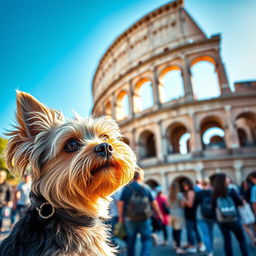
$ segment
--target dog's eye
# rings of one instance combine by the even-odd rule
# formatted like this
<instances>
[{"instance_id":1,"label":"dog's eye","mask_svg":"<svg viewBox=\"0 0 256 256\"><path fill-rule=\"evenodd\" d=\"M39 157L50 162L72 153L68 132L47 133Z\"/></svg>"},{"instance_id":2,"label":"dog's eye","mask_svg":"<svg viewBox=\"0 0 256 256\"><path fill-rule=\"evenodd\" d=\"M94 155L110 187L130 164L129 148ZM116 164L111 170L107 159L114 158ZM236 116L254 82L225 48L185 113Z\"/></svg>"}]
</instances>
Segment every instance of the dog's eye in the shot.
<instances>
[{"instance_id":1,"label":"dog's eye","mask_svg":"<svg viewBox=\"0 0 256 256\"><path fill-rule=\"evenodd\" d=\"M64 150L66 152L74 152L80 149L81 145L77 140L73 139L69 140L65 145Z\"/></svg>"},{"instance_id":2,"label":"dog's eye","mask_svg":"<svg viewBox=\"0 0 256 256\"><path fill-rule=\"evenodd\" d=\"M100 134L100 138L104 141L109 140L109 136L105 134L101 135Z\"/></svg>"}]
</instances>

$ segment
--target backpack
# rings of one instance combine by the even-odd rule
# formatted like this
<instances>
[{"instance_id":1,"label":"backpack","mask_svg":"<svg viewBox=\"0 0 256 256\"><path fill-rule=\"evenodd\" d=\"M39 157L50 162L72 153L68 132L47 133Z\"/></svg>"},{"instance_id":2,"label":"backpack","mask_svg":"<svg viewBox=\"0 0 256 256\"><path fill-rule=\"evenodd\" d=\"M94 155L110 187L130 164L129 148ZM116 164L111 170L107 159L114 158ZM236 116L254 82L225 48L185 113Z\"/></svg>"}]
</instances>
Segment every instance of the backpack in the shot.
<instances>
[{"instance_id":1,"label":"backpack","mask_svg":"<svg viewBox=\"0 0 256 256\"><path fill-rule=\"evenodd\" d=\"M212 197L210 196L205 196L202 200L201 205L200 203L201 210L201 214L203 218L209 219L213 219L214 217L214 213L212 205Z\"/></svg>"},{"instance_id":2,"label":"backpack","mask_svg":"<svg viewBox=\"0 0 256 256\"><path fill-rule=\"evenodd\" d=\"M233 222L237 220L237 214L236 207L234 203L232 198L230 196L226 196L224 197L218 197L216 203L216 215L217 221L222 222Z\"/></svg>"},{"instance_id":3,"label":"backpack","mask_svg":"<svg viewBox=\"0 0 256 256\"><path fill-rule=\"evenodd\" d=\"M143 188L143 187L138 190L131 187L129 188L132 190L132 194L127 204L126 213L126 215L130 220L135 221L140 221L145 220L151 217L152 213L151 205L150 201Z\"/></svg>"}]
</instances>

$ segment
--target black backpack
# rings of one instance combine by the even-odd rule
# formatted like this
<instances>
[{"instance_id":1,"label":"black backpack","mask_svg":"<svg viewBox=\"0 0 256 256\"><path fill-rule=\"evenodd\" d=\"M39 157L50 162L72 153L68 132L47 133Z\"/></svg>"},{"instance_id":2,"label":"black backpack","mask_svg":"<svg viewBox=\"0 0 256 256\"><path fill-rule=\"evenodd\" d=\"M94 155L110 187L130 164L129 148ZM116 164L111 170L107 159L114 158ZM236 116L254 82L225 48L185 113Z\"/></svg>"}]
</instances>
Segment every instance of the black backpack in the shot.
<instances>
[{"instance_id":1,"label":"black backpack","mask_svg":"<svg viewBox=\"0 0 256 256\"><path fill-rule=\"evenodd\" d=\"M132 190L132 194L127 204L126 211L126 215L130 220L135 221L140 221L145 220L151 217L152 214L151 203L148 197L145 192L143 187L135 189L131 187L129 188Z\"/></svg>"},{"instance_id":2,"label":"black backpack","mask_svg":"<svg viewBox=\"0 0 256 256\"><path fill-rule=\"evenodd\" d=\"M200 205L201 209L201 213L202 217L206 218L207 219L213 219L214 217L214 213L212 205L212 196L208 195L209 196L205 196L202 200L202 201Z\"/></svg>"},{"instance_id":3,"label":"black backpack","mask_svg":"<svg viewBox=\"0 0 256 256\"><path fill-rule=\"evenodd\" d=\"M216 215L217 221L224 223L227 222L233 222L237 220L237 212L236 207L233 200L230 196L226 196L224 197L218 197L216 201Z\"/></svg>"}]
</instances>

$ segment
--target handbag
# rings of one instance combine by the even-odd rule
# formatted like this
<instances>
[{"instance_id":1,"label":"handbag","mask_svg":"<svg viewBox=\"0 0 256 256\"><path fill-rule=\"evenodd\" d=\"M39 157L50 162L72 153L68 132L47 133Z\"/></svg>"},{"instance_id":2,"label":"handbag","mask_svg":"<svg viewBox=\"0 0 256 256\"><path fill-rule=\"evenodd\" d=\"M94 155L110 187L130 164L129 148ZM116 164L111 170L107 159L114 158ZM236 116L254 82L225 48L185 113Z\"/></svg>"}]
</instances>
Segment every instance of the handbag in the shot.
<instances>
[{"instance_id":1,"label":"handbag","mask_svg":"<svg viewBox=\"0 0 256 256\"><path fill-rule=\"evenodd\" d=\"M121 239L122 240L126 240L124 239L128 236L127 235L124 223L118 222L114 227L114 233L113 231L114 236L115 236Z\"/></svg>"},{"instance_id":2,"label":"handbag","mask_svg":"<svg viewBox=\"0 0 256 256\"><path fill-rule=\"evenodd\" d=\"M239 212L241 219L242 224L253 224L255 221L255 217L249 204L247 203L246 203L242 206L238 207L239 211Z\"/></svg>"}]
</instances>

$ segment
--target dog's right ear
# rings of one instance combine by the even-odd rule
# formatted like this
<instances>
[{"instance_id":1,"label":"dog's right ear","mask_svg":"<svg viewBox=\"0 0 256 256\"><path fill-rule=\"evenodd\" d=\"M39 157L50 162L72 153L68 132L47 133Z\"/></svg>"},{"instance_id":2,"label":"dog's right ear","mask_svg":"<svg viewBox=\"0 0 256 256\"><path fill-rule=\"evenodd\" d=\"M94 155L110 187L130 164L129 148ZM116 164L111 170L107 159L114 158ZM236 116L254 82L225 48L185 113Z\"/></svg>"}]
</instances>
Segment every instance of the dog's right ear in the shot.
<instances>
[{"instance_id":1,"label":"dog's right ear","mask_svg":"<svg viewBox=\"0 0 256 256\"><path fill-rule=\"evenodd\" d=\"M56 121L56 119L62 119L60 113L45 106L32 96L26 92L17 91L17 112L16 117L19 125L19 129L23 136L28 137L33 137L43 130L44 130L52 126Z\"/></svg>"}]
</instances>

